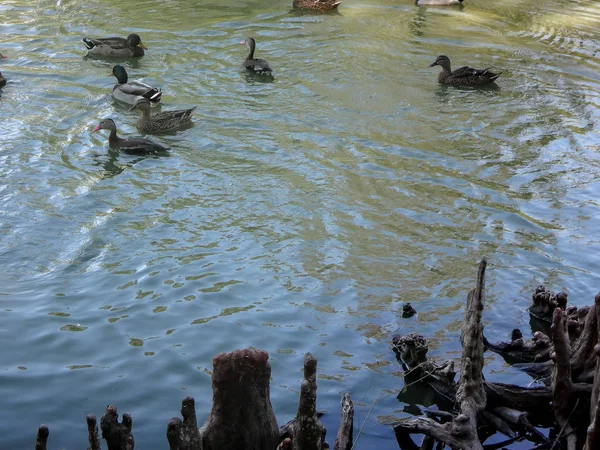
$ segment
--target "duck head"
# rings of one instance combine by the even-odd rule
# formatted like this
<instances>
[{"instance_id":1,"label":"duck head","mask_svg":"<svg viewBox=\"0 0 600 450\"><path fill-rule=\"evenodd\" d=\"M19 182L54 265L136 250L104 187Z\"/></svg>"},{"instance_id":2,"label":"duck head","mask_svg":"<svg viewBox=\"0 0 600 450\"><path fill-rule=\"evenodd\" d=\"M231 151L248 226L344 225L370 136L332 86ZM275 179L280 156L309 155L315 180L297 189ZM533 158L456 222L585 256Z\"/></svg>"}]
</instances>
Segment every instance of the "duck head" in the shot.
<instances>
[{"instance_id":1,"label":"duck head","mask_svg":"<svg viewBox=\"0 0 600 450\"><path fill-rule=\"evenodd\" d=\"M450 60L447 56L443 55L441 55L437 57L437 58L433 63L428 66L429 67L433 67L437 65L438 65L445 69L446 68L450 69Z\"/></svg>"},{"instance_id":2,"label":"duck head","mask_svg":"<svg viewBox=\"0 0 600 450\"><path fill-rule=\"evenodd\" d=\"M118 81L118 83L123 84L127 83L128 79L128 75L124 67L120 65L115 65L112 70L112 74L111 75L116 77Z\"/></svg>"},{"instance_id":3,"label":"duck head","mask_svg":"<svg viewBox=\"0 0 600 450\"><path fill-rule=\"evenodd\" d=\"M249 37L244 40L245 41L240 42L240 44L245 45L252 51L254 51L256 44L255 39L251 37Z\"/></svg>"},{"instance_id":4,"label":"duck head","mask_svg":"<svg viewBox=\"0 0 600 450\"><path fill-rule=\"evenodd\" d=\"M132 48L135 47L139 47L143 49L147 49L147 48L142 42L140 36L134 33L130 34L127 38L127 43L128 47Z\"/></svg>"},{"instance_id":5,"label":"duck head","mask_svg":"<svg viewBox=\"0 0 600 450\"><path fill-rule=\"evenodd\" d=\"M107 118L100 121L100 122L93 131L94 132L98 131L102 129L113 131L116 131L116 125L112 118Z\"/></svg>"}]
</instances>

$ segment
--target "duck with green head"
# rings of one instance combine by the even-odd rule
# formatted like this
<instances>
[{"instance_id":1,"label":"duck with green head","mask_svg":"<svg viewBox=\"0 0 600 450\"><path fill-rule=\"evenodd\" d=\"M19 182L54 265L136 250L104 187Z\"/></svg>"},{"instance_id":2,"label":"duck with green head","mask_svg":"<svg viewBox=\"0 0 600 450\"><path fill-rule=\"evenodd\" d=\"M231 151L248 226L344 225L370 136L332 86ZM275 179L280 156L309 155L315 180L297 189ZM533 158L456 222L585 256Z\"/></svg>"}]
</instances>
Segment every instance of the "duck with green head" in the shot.
<instances>
[{"instance_id":1,"label":"duck with green head","mask_svg":"<svg viewBox=\"0 0 600 450\"><path fill-rule=\"evenodd\" d=\"M143 114L136 124L136 128L140 131L148 133L167 133L191 124L191 117L196 107L188 109L178 110L164 111L154 115L150 114L151 103L146 99L140 99L132 109L139 109Z\"/></svg>"},{"instance_id":2,"label":"duck with green head","mask_svg":"<svg viewBox=\"0 0 600 450\"><path fill-rule=\"evenodd\" d=\"M126 38L116 37L112 37L95 39L86 37L83 38L82 41L88 50L88 54L92 56L99 56L123 58L138 57L144 56L145 52L143 50L148 48L143 44L139 35L133 33Z\"/></svg>"},{"instance_id":3,"label":"duck with green head","mask_svg":"<svg viewBox=\"0 0 600 450\"><path fill-rule=\"evenodd\" d=\"M162 94L161 90L139 81L128 81L128 75L124 67L120 65L114 65L111 76L112 75L117 78L117 82L113 88L112 97L118 101L132 105L135 105L140 99L146 99L152 103L157 103L160 101Z\"/></svg>"},{"instance_id":4,"label":"duck with green head","mask_svg":"<svg viewBox=\"0 0 600 450\"><path fill-rule=\"evenodd\" d=\"M438 82L442 84L466 86L478 86L492 83L502 74L491 72L489 68L483 69L474 69L467 66L464 66L452 71L450 60L446 55L440 55L429 67L439 65L442 69L438 76Z\"/></svg>"}]
</instances>

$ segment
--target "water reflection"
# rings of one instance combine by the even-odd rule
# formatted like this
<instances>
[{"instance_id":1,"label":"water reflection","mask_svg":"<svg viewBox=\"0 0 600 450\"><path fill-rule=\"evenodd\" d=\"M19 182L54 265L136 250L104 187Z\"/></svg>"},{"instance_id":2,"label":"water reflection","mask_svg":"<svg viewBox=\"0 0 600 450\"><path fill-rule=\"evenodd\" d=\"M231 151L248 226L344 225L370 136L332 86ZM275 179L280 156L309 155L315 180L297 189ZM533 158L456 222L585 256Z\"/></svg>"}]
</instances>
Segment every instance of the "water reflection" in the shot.
<instances>
[{"instance_id":1,"label":"water reflection","mask_svg":"<svg viewBox=\"0 0 600 450\"><path fill-rule=\"evenodd\" d=\"M144 154L140 155L139 153L109 148L106 154L94 154L92 157L94 161L92 165L101 167L103 169L100 173L101 178L106 179L112 178L120 174L125 170L134 166L141 161L148 159L157 159L169 156L169 152L163 152L159 154ZM131 158L130 156L136 156L135 158Z\"/></svg>"}]
</instances>

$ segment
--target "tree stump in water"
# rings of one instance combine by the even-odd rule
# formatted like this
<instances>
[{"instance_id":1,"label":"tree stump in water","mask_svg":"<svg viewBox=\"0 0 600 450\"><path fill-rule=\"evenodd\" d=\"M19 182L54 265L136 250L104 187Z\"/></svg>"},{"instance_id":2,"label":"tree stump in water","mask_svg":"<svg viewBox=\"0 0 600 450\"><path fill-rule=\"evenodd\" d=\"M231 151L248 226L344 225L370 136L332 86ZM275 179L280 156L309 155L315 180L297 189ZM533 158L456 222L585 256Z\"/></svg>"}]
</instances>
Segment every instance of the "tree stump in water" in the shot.
<instances>
[{"instance_id":1,"label":"tree stump in water","mask_svg":"<svg viewBox=\"0 0 600 450\"><path fill-rule=\"evenodd\" d=\"M35 450L46 450L47 448L47 442L49 434L49 430L47 426L45 425L40 425L37 432Z\"/></svg>"},{"instance_id":2,"label":"tree stump in water","mask_svg":"<svg viewBox=\"0 0 600 450\"><path fill-rule=\"evenodd\" d=\"M247 349L218 354L213 360L213 406L206 423L198 430L194 397L186 397L182 402L181 414L184 420L174 417L168 421L166 436L171 450L283 450L302 449L326 450L330 447L324 441L325 429L317 417L323 414L316 411L316 375L317 359L308 352L304 361L304 379L302 383L297 417L279 429L270 402L270 380L271 370L266 351ZM109 450L134 450L131 415L125 413L120 424L116 407L109 404L100 421L102 433ZM336 439L335 450L350 450L352 446L353 422L353 405L349 394L344 394L342 401L342 423ZM101 450L96 417L91 414L87 416L89 450ZM45 450L49 433L47 426L41 425L38 431L35 450Z\"/></svg>"},{"instance_id":3,"label":"tree stump in water","mask_svg":"<svg viewBox=\"0 0 600 450\"><path fill-rule=\"evenodd\" d=\"M167 426L167 439L170 446L170 450L202 450L202 441L197 424L195 405L195 401L193 397L186 397L182 402L181 414L183 418L183 421L177 417L170 419Z\"/></svg>"},{"instance_id":4,"label":"tree stump in water","mask_svg":"<svg viewBox=\"0 0 600 450\"><path fill-rule=\"evenodd\" d=\"M88 436L89 446L87 450L101 450L99 434L98 433L97 420L95 415L89 414L86 418L88 429Z\"/></svg>"},{"instance_id":5,"label":"tree stump in water","mask_svg":"<svg viewBox=\"0 0 600 450\"><path fill-rule=\"evenodd\" d=\"M118 416L117 407L109 404L101 418L100 425L102 432L102 437L107 443L108 450L134 450L134 438L132 434L132 416L128 413L124 413L120 424L118 421Z\"/></svg>"},{"instance_id":6,"label":"tree stump in water","mask_svg":"<svg viewBox=\"0 0 600 450\"><path fill-rule=\"evenodd\" d=\"M341 403L342 408L341 419L341 423L334 445L334 450L351 450L353 442L353 428L354 406L349 394L347 393L343 395Z\"/></svg>"},{"instance_id":7,"label":"tree stump in water","mask_svg":"<svg viewBox=\"0 0 600 450\"><path fill-rule=\"evenodd\" d=\"M234 351L228 354L222 353L213 358L213 373L212 377L213 399L212 409L206 422L200 430L201 437L204 450L256 450L275 449L280 442L278 426L270 401L270 385L271 369L266 351L247 349Z\"/></svg>"}]
</instances>

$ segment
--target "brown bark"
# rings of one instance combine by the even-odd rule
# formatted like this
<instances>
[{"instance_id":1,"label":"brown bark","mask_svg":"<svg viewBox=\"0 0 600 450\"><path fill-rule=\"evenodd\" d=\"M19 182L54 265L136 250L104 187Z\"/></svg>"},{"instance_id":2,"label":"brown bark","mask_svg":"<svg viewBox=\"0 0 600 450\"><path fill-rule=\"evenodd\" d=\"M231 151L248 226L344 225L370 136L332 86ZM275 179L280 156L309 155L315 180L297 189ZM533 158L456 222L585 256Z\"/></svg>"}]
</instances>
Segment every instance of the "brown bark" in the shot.
<instances>
[{"instance_id":1,"label":"brown bark","mask_svg":"<svg viewBox=\"0 0 600 450\"><path fill-rule=\"evenodd\" d=\"M301 386L299 404L294 425L293 450L322 450L324 445L325 440L326 430L318 418L316 409L317 387L316 378L317 360L312 354L306 353L304 361L304 379Z\"/></svg>"},{"instance_id":2,"label":"brown bark","mask_svg":"<svg viewBox=\"0 0 600 450\"><path fill-rule=\"evenodd\" d=\"M183 421L177 417L170 419L167 426L167 439L171 450L203 450L201 435L198 428L195 407L195 398L187 396L182 402L181 413Z\"/></svg>"},{"instance_id":3,"label":"brown bark","mask_svg":"<svg viewBox=\"0 0 600 450\"><path fill-rule=\"evenodd\" d=\"M586 443L583 450L596 450L600 448L600 397L597 397L595 402L592 402L592 410L591 421L590 425L587 430L587 436ZM598 372L596 378L600 378L599 373Z\"/></svg>"},{"instance_id":4,"label":"brown bark","mask_svg":"<svg viewBox=\"0 0 600 450\"><path fill-rule=\"evenodd\" d=\"M99 436L96 416L90 413L86 418L87 425L88 429L88 439L89 445L88 450L101 450L100 440Z\"/></svg>"},{"instance_id":5,"label":"brown bark","mask_svg":"<svg viewBox=\"0 0 600 450\"><path fill-rule=\"evenodd\" d=\"M584 450L594 450L600 448L600 293L595 296L595 303L594 307L596 315L596 320L598 341L594 347L593 352L596 361L595 362L594 380L590 405L590 424L587 430L586 444L585 445Z\"/></svg>"},{"instance_id":6,"label":"brown bark","mask_svg":"<svg viewBox=\"0 0 600 450\"><path fill-rule=\"evenodd\" d=\"M540 331L535 332L532 340L525 340L519 329L514 329L511 334L511 342L491 343L484 339L487 349L498 353L508 357L515 361L524 362L542 362L550 360L552 350L551 341L547 335Z\"/></svg>"},{"instance_id":7,"label":"brown bark","mask_svg":"<svg viewBox=\"0 0 600 450\"><path fill-rule=\"evenodd\" d=\"M349 394L345 393L342 398L341 403L341 423L334 444L334 450L351 450L353 439L353 428L354 406Z\"/></svg>"},{"instance_id":8,"label":"brown bark","mask_svg":"<svg viewBox=\"0 0 600 450\"><path fill-rule=\"evenodd\" d=\"M271 370L267 352L260 350L247 349L234 351L228 354L222 353L213 358L213 374L212 378L213 398L212 409L206 422L200 431L204 450L262 450L275 449L280 442L277 422L270 401L270 382Z\"/></svg>"},{"instance_id":9,"label":"brown bark","mask_svg":"<svg viewBox=\"0 0 600 450\"><path fill-rule=\"evenodd\" d=\"M46 450L47 446L47 442L49 434L49 430L47 426L45 425L40 425L37 432L35 450Z\"/></svg>"},{"instance_id":10,"label":"brown bark","mask_svg":"<svg viewBox=\"0 0 600 450\"><path fill-rule=\"evenodd\" d=\"M595 295L595 303L591 308L587 309L587 314L580 337L573 347L573 355L571 359L571 363L574 379L586 382L593 382L594 376L596 369L596 357L594 351L594 347L599 343L599 331L600 321L598 317L600 314L600 294Z\"/></svg>"},{"instance_id":11,"label":"brown bark","mask_svg":"<svg viewBox=\"0 0 600 450\"><path fill-rule=\"evenodd\" d=\"M132 430L132 419L130 413L124 413L120 424L118 421L118 416L117 407L113 405L108 405L105 411L101 418L100 425L102 432L102 436L105 440L107 444L108 450L134 450L134 438L131 432Z\"/></svg>"},{"instance_id":12,"label":"brown bark","mask_svg":"<svg viewBox=\"0 0 600 450\"><path fill-rule=\"evenodd\" d=\"M556 419L567 439L568 450L576 450L577 437L573 432L573 428L569 422L570 416L573 410L572 395L572 386L570 360L570 348L567 327L567 320L565 312L560 308L556 308L553 314L552 333L552 337L555 350L555 367L552 386L553 390L553 406Z\"/></svg>"},{"instance_id":13,"label":"brown bark","mask_svg":"<svg viewBox=\"0 0 600 450\"><path fill-rule=\"evenodd\" d=\"M539 286L536 290L532 297L532 304L529 309L530 314L551 324L555 308L559 307L565 310L567 305L568 297L566 293L562 292L556 294L550 291L546 290L544 286Z\"/></svg>"}]
</instances>

